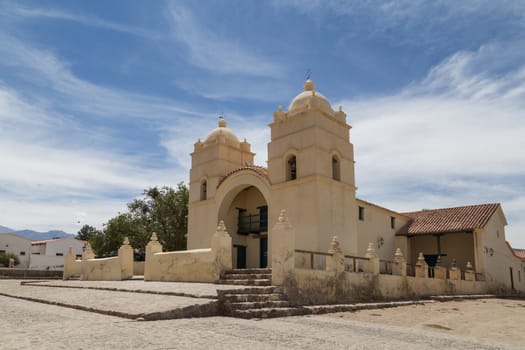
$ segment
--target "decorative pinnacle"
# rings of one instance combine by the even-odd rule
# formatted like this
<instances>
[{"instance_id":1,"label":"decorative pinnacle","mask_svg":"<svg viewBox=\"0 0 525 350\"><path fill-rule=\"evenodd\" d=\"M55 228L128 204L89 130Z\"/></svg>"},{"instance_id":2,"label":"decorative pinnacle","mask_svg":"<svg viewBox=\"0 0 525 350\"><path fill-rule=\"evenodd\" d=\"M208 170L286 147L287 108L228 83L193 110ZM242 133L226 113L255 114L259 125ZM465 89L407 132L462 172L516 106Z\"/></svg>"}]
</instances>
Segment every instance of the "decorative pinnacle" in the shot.
<instances>
[{"instance_id":1,"label":"decorative pinnacle","mask_svg":"<svg viewBox=\"0 0 525 350\"><path fill-rule=\"evenodd\" d=\"M129 245L130 243L128 237L126 236L123 241L123 245Z\"/></svg>"},{"instance_id":2,"label":"decorative pinnacle","mask_svg":"<svg viewBox=\"0 0 525 350\"><path fill-rule=\"evenodd\" d=\"M376 251L375 251L373 243L370 242L367 249L365 256L370 258L371 257L377 257Z\"/></svg>"},{"instance_id":3,"label":"decorative pinnacle","mask_svg":"<svg viewBox=\"0 0 525 350\"><path fill-rule=\"evenodd\" d=\"M404 258L404 256L400 248L397 248L395 254L395 258Z\"/></svg>"},{"instance_id":4,"label":"decorative pinnacle","mask_svg":"<svg viewBox=\"0 0 525 350\"><path fill-rule=\"evenodd\" d=\"M223 116L220 116L219 119L218 126L221 127L226 127L227 125L227 123Z\"/></svg>"},{"instance_id":5,"label":"decorative pinnacle","mask_svg":"<svg viewBox=\"0 0 525 350\"><path fill-rule=\"evenodd\" d=\"M334 236L330 244L330 248L329 253L333 253L341 251L340 250L340 244L337 238L337 236Z\"/></svg>"},{"instance_id":6,"label":"decorative pinnacle","mask_svg":"<svg viewBox=\"0 0 525 350\"><path fill-rule=\"evenodd\" d=\"M150 241L158 241L158 238L156 233L154 231L151 236Z\"/></svg>"},{"instance_id":7,"label":"decorative pinnacle","mask_svg":"<svg viewBox=\"0 0 525 350\"><path fill-rule=\"evenodd\" d=\"M217 232L224 233L226 229L225 225L223 221L224 220L220 220L218 225L217 228Z\"/></svg>"}]
</instances>

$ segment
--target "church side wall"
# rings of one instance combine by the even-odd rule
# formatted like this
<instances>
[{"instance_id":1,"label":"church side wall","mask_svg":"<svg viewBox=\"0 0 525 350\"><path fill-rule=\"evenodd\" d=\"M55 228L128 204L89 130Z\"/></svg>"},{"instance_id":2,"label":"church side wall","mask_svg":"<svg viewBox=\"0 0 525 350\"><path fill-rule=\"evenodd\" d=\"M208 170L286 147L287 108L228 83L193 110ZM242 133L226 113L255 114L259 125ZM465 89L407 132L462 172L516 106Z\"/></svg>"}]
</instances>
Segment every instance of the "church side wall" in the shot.
<instances>
[{"instance_id":1,"label":"church side wall","mask_svg":"<svg viewBox=\"0 0 525 350\"><path fill-rule=\"evenodd\" d=\"M358 245L357 254L363 256L366 252L369 243L373 243L377 253L382 260L393 260L393 253L397 247L395 234L397 230L405 224L408 219L398 214L362 201L358 200L357 205L354 210L354 215L358 216L358 206L364 207L364 215L363 220L357 220L358 238ZM395 223L394 228L391 227L391 217L395 217ZM402 249L402 253L407 256L408 252Z\"/></svg>"},{"instance_id":2,"label":"church side wall","mask_svg":"<svg viewBox=\"0 0 525 350\"><path fill-rule=\"evenodd\" d=\"M502 211L499 209L491 218L483 230L480 234L483 238L482 243L478 247L478 252L483 258L485 279L496 289L511 289L511 268L512 270L514 289L525 292L525 262L514 255L505 239L505 233L504 229L505 221Z\"/></svg>"}]
</instances>

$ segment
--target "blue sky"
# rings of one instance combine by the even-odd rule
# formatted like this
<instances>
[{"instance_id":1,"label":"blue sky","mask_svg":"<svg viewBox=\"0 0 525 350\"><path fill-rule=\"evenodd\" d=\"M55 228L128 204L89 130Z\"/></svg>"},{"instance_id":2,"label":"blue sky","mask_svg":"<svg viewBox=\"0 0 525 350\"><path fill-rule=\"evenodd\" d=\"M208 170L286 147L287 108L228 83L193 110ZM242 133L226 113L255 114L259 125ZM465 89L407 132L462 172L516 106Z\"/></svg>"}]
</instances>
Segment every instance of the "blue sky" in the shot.
<instances>
[{"instance_id":1,"label":"blue sky","mask_svg":"<svg viewBox=\"0 0 525 350\"><path fill-rule=\"evenodd\" d=\"M240 139L246 137L257 153L256 162L264 166L269 132L267 127L278 104L286 106L301 90L308 68L317 87L335 106L342 105L352 126L351 139L355 146L358 197L399 211L493 202L501 202L508 220L507 239L515 247L525 247L525 5L524 1L273 1L0 1L0 225L21 229L76 231L85 223L100 227L147 187L187 182L193 143L214 128L221 112Z\"/></svg>"}]
</instances>

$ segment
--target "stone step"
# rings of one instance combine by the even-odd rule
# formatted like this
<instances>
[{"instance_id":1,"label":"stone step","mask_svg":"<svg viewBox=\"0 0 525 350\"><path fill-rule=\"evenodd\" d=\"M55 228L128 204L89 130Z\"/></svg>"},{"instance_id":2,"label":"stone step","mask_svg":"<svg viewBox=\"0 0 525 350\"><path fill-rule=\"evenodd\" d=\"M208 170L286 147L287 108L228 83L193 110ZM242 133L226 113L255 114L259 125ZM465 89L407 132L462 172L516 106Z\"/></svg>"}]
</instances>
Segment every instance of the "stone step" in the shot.
<instances>
[{"instance_id":1,"label":"stone step","mask_svg":"<svg viewBox=\"0 0 525 350\"><path fill-rule=\"evenodd\" d=\"M256 309L236 310L232 312L232 316L242 318L248 319L253 318L270 318L292 316L310 314L310 310L305 308L295 307L278 307L276 308L262 308Z\"/></svg>"},{"instance_id":2,"label":"stone step","mask_svg":"<svg viewBox=\"0 0 525 350\"><path fill-rule=\"evenodd\" d=\"M277 286L263 286L259 287L249 287L240 289L222 290L217 290L218 295L221 297L225 295L226 294L266 294L279 293L281 292L281 288Z\"/></svg>"},{"instance_id":3,"label":"stone step","mask_svg":"<svg viewBox=\"0 0 525 350\"><path fill-rule=\"evenodd\" d=\"M273 293L271 294L225 294L223 297L225 303L228 302L234 303L237 302L253 302L276 301L280 301L285 300L283 294L277 293Z\"/></svg>"},{"instance_id":4,"label":"stone step","mask_svg":"<svg viewBox=\"0 0 525 350\"><path fill-rule=\"evenodd\" d=\"M245 310L249 309L270 308L289 307L289 302L285 300L277 300L275 301L269 301L247 302L234 302L236 303L227 302L224 306L226 310Z\"/></svg>"},{"instance_id":5,"label":"stone step","mask_svg":"<svg viewBox=\"0 0 525 350\"><path fill-rule=\"evenodd\" d=\"M250 274L242 273L228 274L228 273L224 275L222 279L227 279L225 280L232 279L266 279L271 280L271 274L262 274L254 273Z\"/></svg>"},{"instance_id":6,"label":"stone step","mask_svg":"<svg viewBox=\"0 0 525 350\"><path fill-rule=\"evenodd\" d=\"M227 269L226 274L253 274L251 273L260 274L271 274L272 272L271 268L247 268L245 269L234 269L228 270Z\"/></svg>"},{"instance_id":7,"label":"stone step","mask_svg":"<svg viewBox=\"0 0 525 350\"><path fill-rule=\"evenodd\" d=\"M271 280L267 279L230 279L228 280L220 280L215 283L220 284L242 285L265 286L271 286Z\"/></svg>"}]
</instances>

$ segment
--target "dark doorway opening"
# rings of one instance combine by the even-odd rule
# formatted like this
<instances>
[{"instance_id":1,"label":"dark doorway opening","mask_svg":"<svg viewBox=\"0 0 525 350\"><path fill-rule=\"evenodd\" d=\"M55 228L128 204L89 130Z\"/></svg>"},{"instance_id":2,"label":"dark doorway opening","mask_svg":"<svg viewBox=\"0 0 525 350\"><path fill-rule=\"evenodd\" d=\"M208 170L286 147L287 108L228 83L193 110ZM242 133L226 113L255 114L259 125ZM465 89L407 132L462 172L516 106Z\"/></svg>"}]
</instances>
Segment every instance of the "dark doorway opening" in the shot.
<instances>
[{"instance_id":1,"label":"dark doorway opening","mask_svg":"<svg viewBox=\"0 0 525 350\"><path fill-rule=\"evenodd\" d=\"M236 247L237 259L236 264L236 268L241 269L246 268L246 246L238 245L234 245L235 249Z\"/></svg>"},{"instance_id":2,"label":"dark doorway opening","mask_svg":"<svg viewBox=\"0 0 525 350\"><path fill-rule=\"evenodd\" d=\"M260 267L262 268L266 268L268 264L268 238L266 237L260 237Z\"/></svg>"}]
</instances>

